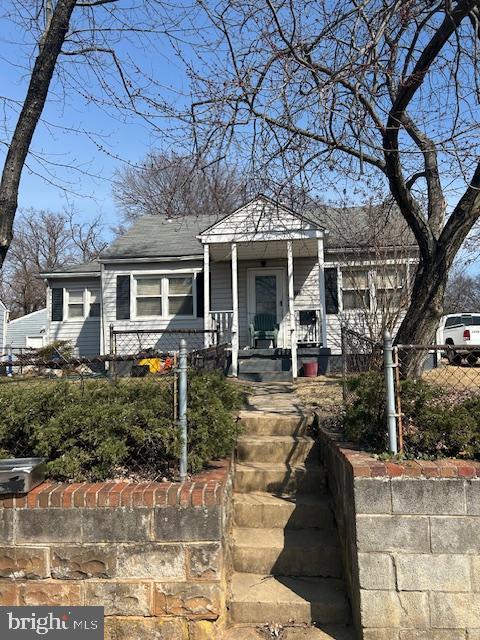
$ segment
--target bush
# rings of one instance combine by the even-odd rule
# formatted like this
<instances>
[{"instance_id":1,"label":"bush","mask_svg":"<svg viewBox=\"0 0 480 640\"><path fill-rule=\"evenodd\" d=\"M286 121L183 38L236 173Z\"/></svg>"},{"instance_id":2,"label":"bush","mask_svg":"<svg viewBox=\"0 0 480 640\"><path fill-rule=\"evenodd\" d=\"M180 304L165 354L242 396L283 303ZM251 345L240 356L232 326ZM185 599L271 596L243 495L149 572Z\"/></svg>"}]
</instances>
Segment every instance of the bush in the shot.
<instances>
[{"instance_id":1,"label":"bush","mask_svg":"<svg viewBox=\"0 0 480 640\"><path fill-rule=\"evenodd\" d=\"M42 456L48 458L48 477L60 480L101 481L109 478L131 476L150 478L175 475L180 448L179 432L172 420L173 395L171 385L155 379L148 379L121 381L115 384L104 381L90 381L83 383L59 381L0 385L0 456L7 457ZM238 432L233 412L241 405L242 396L239 390L217 373L202 375L192 373L189 377L189 470L198 471L211 459L224 456L232 451Z\"/></svg>"},{"instance_id":2,"label":"bush","mask_svg":"<svg viewBox=\"0 0 480 640\"><path fill-rule=\"evenodd\" d=\"M401 393L403 420L404 456L414 458L456 457L463 458L480 459L480 396L474 396L457 403L441 388L421 380L406 380L401 382ZM383 376L378 373L368 372L348 381L348 389L354 393L354 399L346 406L344 420L344 428L347 438L378 453L387 452L387 433L385 415L385 393Z\"/></svg>"}]
</instances>

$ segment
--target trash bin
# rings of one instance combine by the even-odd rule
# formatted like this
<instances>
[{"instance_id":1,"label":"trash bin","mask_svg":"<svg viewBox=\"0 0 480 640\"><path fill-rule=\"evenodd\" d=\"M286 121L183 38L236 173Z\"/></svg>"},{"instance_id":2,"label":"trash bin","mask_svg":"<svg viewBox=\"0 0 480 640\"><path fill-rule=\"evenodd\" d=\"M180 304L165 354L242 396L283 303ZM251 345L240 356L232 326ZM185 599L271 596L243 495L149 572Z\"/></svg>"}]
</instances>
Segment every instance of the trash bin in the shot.
<instances>
[{"instance_id":1,"label":"trash bin","mask_svg":"<svg viewBox=\"0 0 480 640\"><path fill-rule=\"evenodd\" d=\"M310 361L306 362L303 363L303 373L304 377L316 377L318 373L318 363L315 359L314 361Z\"/></svg>"}]
</instances>

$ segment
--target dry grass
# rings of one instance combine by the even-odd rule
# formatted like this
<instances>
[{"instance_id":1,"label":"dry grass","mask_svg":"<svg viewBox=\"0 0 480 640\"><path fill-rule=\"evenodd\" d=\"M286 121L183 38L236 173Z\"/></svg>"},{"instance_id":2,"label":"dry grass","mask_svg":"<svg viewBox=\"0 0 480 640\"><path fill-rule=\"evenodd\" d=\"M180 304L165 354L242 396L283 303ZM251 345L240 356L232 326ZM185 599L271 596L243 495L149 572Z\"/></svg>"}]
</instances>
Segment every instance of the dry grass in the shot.
<instances>
[{"instance_id":1,"label":"dry grass","mask_svg":"<svg viewBox=\"0 0 480 640\"><path fill-rule=\"evenodd\" d=\"M447 365L442 363L439 368L426 371L423 375L423 379L428 382L439 386L451 392L473 391L480 391L480 366L461 366Z\"/></svg>"},{"instance_id":2,"label":"dry grass","mask_svg":"<svg viewBox=\"0 0 480 640\"><path fill-rule=\"evenodd\" d=\"M334 407L338 407L342 402L342 382L341 377L327 376L319 376L315 378L299 378L295 384L295 389L296 393L306 408L315 409L330 410Z\"/></svg>"}]
</instances>

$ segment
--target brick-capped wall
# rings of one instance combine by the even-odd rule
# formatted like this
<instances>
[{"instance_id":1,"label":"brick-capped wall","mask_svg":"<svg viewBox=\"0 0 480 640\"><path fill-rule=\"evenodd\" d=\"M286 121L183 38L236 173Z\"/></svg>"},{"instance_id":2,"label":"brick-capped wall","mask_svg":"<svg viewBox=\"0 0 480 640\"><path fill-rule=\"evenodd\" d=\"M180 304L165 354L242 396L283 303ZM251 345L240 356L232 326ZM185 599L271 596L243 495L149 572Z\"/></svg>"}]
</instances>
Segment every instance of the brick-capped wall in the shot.
<instances>
[{"instance_id":1,"label":"brick-capped wall","mask_svg":"<svg viewBox=\"0 0 480 640\"><path fill-rule=\"evenodd\" d=\"M97 605L105 607L107 637L116 640L149 639L214 638L225 617L225 574L224 541L231 484L229 462L224 462L184 483L88 483L68 484L44 483L24 497L0 499L0 605Z\"/></svg>"},{"instance_id":2,"label":"brick-capped wall","mask_svg":"<svg viewBox=\"0 0 480 640\"><path fill-rule=\"evenodd\" d=\"M480 640L480 463L455 460L392 462L381 462L343 441L339 435L320 428L320 437L322 456L327 467L329 483L341 537L345 569L356 625L363 640Z\"/></svg>"}]
</instances>

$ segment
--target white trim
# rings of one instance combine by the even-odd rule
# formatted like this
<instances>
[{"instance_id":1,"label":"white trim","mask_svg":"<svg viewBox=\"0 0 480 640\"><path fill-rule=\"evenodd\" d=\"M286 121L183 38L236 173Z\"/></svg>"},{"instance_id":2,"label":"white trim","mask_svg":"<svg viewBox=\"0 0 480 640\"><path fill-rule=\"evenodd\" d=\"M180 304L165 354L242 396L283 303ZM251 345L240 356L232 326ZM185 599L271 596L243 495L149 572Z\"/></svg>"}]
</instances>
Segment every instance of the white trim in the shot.
<instances>
[{"instance_id":1,"label":"white trim","mask_svg":"<svg viewBox=\"0 0 480 640\"><path fill-rule=\"evenodd\" d=\"M280 344L276 345L280 348L288 348L287 332L286 321L289 319L285 317L285 305L288 294L287 288L286 271L285 267L281 266L271 267L254 267L246 269L247 275L247 324L250 324L250 318L254 315L255 309L255 275L275 275L277 279L276 283L277 287L276 291L277 295L276 305L277 311L277 321L279 325L278 340Z\"/></svg>"},{"instance_id":2,"label":"white trim","mask_svg":"<svg viewBox=\"0 0 480 640\"><path fill-rule=\"evenodd\" d=\"M234 242L231 246L231 264L232 286L232 301L233 307L232 330L232 375L237 378L238 375L239 336L239 321L238 298L238 281L237 246Z\"/></svg>"},{"instance_id":3,"label":"white trim","mask_svg":"<svg viewBox=\"0 0 480 640\"><path fill-rule=\"evenodd\" d=\"M324 237L324 231L319 229L304 229L302 230L288 230L242 233L229 233L206 235L200 235L196 237L203 243L213 244L224 243L254 242L269 241L294 240L301 240Z\"/></svg>"},{"instance_id":4,"label":"white trim","mask_svg":"<svg viewBox=\"0 0 480 640\"><path fill-rule=\"evenodd\" d=\"M99 278L101 275L100 271L96 272L77 272L73 273L69 272L42 273L38 276L42 278L53 279L57 278L61 279L70 278L84 277Z\"/></svg>"},{"instance_id":5,"label":"white trim","mask_svg":"<svg viewBox=\"0 0 480 640\"><path fill-rule=\"evenodd\" d=\"M204 244L204 269L203 273L204 283L204 330L208 330L211 328L210 303L210 286L209 253L209 244ZM211 334L205 332L204 337L204 347L206 348L211 345Z\"/></svg>"},{"instance_id":6,"label":"white trim","mask_svg":"<svg viewBox=\"0 0 480 640\"><path fill-rule=\"evenodd\" d=\"M298 377L297 345L295 317L294 300L294 270L293 249L292 240L287 240L287 268L288 290L288 306L290 330L291 365L292 367L292 376L294 380Z\"/></svg>"},{"instance_id":7,"label":"white trim","mask_svg":"<svg viewBox=\"0 0 480 640\"><path fill-rule=\"evenodd\" d=\"M319 289L319 296L321 316L322 340L322 347L327 347L327 324L326 303L325 280L324 248L323 238L319 238L317 244L318 277Z\"/></svg>"},{"instance_id":8,"label":"white trim","mask_svg":"<svg viewBox=\"0 0 480 640\"><path fill-rule=\"evenodd\" d=\"M141 272L131 273L130 319L134 321L169 320L175 319L182 320L197 319L196 279L199 270L194 271L190 270L170 270L159 272ZM169 277L175 277L175 276L181 277L182 275L191 277L192 283L192 300L193 312L191 315L169 314L169 287L168 283ZM153 315L149 316L137 314L137 280L142 278L149 279L157 278L161 280L161 295L152 297L161 297L162 303L162 313L159 315ZM182 297L179 295L172 294L172 297Z\"/></svg>"}]
</instances>

